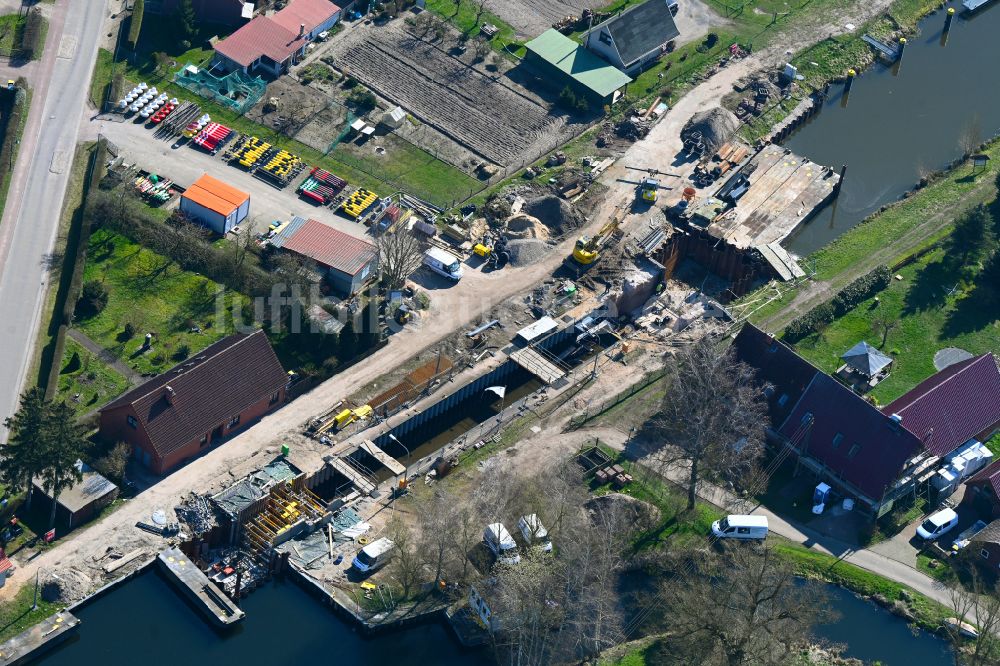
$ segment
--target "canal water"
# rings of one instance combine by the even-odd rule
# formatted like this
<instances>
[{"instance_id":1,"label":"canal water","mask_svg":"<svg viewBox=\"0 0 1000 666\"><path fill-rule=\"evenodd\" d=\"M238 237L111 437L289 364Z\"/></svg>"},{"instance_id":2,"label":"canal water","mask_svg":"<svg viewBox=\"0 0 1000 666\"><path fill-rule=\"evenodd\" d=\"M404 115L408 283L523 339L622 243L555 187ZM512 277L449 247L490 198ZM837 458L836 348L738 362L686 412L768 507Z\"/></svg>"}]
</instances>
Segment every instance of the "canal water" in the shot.
<instances>
[{"instance_id":1,"label":"canal water","mask_svg":"<svg viewBox=\"0 0 1000 666\"><path fill-rule=\"evenodd\" d=\"M176 666L185 664L269 666L288 664L418 664L422 666L460 666L485 663L489 655L461 648L443 623L429 623L370 640L363 637L293 581L280 581L260 587L242 603L247 615L242 623L228 631L215 631L156 570L149 570L75 613L83 620L75 636L39 661L47 666L94 664L105 666Z\"/></svg>"},{"instance_id":2,"label":"canal water","mask_svg":"<svg viewBox=\"0 0 1000 666\"><path fill-rule=\"evenodd\" d=\"M782 143L792 151L838 170L843 163L849 167L840 196L812 219L785 245L801 257L827 244L885 204L896 200L919 181L922 172L939 170L961 155L960 140L974 126L982 142L1000 130L1000 49L1000 3L996 3L969 18L962 18L960 2L948 2L958 11L945 45L941 45L945 14L941 11L921 21L919 34L909 40L898 73L879 63L863 73L854 83L846 109L843 105L842 86L834 86L820 113Z\"/></svg>"}]
</instances>

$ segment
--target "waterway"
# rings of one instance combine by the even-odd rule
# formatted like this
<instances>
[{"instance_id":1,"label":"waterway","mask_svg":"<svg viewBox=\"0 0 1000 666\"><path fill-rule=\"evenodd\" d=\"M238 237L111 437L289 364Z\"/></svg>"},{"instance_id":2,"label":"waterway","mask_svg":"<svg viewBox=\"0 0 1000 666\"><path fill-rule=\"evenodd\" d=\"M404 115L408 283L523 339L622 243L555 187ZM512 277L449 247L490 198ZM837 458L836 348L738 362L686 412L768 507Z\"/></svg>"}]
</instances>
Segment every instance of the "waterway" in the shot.
<instances>
[{"instance_id":1,"label":"waterway","mask_svg":"<svg viewBox=\"0 0 1000 666\"><path fill-rule=\"evenodd\" d=\"M821 211L785 245L802 257L832 241L883 205L896 200L919 181L922 171L939 170L961 155L960 140L972 126L977 127L981 141L993 136L1000 128L1000 39L1000 3L996 3L969 18L962 18L960 2L948 2L958 11L945 44L941 44L945 13L939 12L921 22L919 34L909 40L897 74L892 67L876 64L854 82L847 105L843 106L842 87L835 86L820 112L783 143L787 148L816 162L839 169L842 164L848 164L848 172L839 198Z\"/></svg>"}]
</instances>

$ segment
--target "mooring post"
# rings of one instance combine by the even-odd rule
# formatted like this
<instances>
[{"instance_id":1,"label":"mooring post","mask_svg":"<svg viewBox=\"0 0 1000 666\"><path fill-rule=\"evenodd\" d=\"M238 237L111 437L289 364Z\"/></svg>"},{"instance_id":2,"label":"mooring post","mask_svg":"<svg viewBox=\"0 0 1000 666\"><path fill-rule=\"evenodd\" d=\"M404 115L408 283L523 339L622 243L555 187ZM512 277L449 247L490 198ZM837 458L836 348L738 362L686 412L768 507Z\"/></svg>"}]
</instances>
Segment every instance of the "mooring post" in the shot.
<instances>
[{"instance_id":1,"label":"mooring post","mask_svg":"<svg viewBox=\"0 0 1000 666\"><path fill-rule=\"evenodd\" d=\"M847 78L845 84L845 94L849 94L854 82L857 72L853 68L848 70L847 74Z\"/></svg>"},{"instance_id":2,"label":"mooring post","mask_svg":"<svg viewBox=\"0 0 1000 666\"><path fill-rule=\"evenodd\" d=\"M907 42L907 39L904 37L900 37L898 41L898 51L897 62L900 62L902 60Z\"/></svg>"},{"instance_id":3,"label":"mooring post","mask_svg":"<svg viewBox=\"0 0 1000 666\"><path fill-rule=\"evenodd\" d=\"M839 196L840 191L846 177L847 165L843 163L840 173L840 177L835 187L833 192L833 196L835 197Z\"/></svg>"},{"instance_id":4,"label":"mooring post","mask_svg":"<svg viewBox=\"0 0 1000 666\"><path fill-rule=\"evenodd\" d=\"M944 31L947 32L950 30L951 26L955 13L955 9L951 7L947 9L945 22L944 27Z\"/></svg>"}]
</instances>

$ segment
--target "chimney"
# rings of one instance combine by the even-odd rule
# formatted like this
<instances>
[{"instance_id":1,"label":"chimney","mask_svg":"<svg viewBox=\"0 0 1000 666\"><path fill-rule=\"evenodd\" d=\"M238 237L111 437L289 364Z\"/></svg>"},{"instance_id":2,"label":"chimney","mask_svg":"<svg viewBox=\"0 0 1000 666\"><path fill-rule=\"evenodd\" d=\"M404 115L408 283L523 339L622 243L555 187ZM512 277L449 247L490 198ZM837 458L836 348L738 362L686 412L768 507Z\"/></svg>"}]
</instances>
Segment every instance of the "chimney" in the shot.
<instances>
[{"instance_id":1,"label":"chimney","mask_svg":"<svg viewBox=\"0 0 1000 666\"><path fill-rule=\"evenodd\" d=\"M305 25L303 22L300 26L299 34L299 38L303 37L305 30Z\"/></svg>"},{"instance_id":2,"label":"chimney","mask_svg":"<svg viewBox=\"0 0 1000 666\"><path fill-rule=\"evenodd\" d=\"M173 405L175 396L176 395L174 390L171 386L167 385L165 388L165 397L168 403L169 404Z\"/></svg>"},{"instance_id":3,"label":"chimney","mask_svg":"<svg viewBox=\"0 0 1000 666\"><path fill-rule=\"evenodd\" d=\"M896 413L895 413L890 416L891 420L897 424L901 424L902 422L902 416Z\"/></svg>"}]
</instances>

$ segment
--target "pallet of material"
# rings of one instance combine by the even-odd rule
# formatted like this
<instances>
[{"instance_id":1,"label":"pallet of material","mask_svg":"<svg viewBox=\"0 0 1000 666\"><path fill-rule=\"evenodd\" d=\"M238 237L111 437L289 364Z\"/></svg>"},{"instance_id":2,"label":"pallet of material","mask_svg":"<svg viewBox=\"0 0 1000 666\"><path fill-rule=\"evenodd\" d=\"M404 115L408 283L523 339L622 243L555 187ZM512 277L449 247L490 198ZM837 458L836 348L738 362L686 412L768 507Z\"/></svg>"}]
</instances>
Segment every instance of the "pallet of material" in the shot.
<instances>
[{"instance_id":1,"label":"pallet of material","mask_svg":"<svg viewBox=\"0 0 1000 666\"><path fill-rule=\"evenodd\" d=\"M342 210L351 217L357 219L371 206L377 201L378 195L374 192L363 188L359 188L343 203Z\"/></svg>"},{"instance_id":2,"label":"pallet of material","mask_svg":"<svg viewBox=\"0 0 1000 666\"><path fill-rule=\"evenodd\" d=\"M298 194L322 205L329 205L333 200L347 185L347 181L318 167L314 167L308 176L298 188Z\"/></svg>"},{"instance_id":3,"label":"pallet of material","mask_svg":"<svg viewBox=\"0 0 1000 666\"><path fill-rule=\"evenodd\" d=\"M112 561L104 565L103 569L106 573L110 574L142 557L144 554L144 549L136 549L127 553L120 558Z\"/></svg>"}]
</instances>

